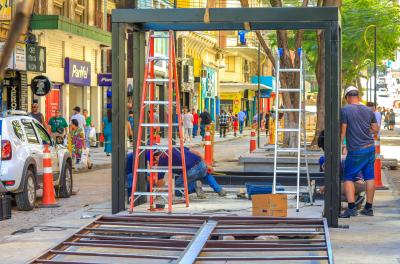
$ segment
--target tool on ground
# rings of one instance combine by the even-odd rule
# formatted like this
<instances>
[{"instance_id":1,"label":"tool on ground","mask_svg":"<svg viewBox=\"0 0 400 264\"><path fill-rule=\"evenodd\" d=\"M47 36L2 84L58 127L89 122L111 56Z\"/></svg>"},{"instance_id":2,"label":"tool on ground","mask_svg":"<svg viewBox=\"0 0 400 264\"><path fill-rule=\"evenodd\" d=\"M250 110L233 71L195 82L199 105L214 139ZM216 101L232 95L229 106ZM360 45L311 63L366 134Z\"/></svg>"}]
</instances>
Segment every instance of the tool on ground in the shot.
<instances>
[{"instance_id":1,"label":"tool on ground","mask_svg":"<svg viewBox=\"0 0 400 264\"><path fill-rule=\"evenodd\" d=\"M182 125L177 70L176 62L174 32L156 32L151 31L149 35L149 43L147 59L145 69L138 129L137 133L138 137L136 148L135 160L133 170L133 180L129 211L132 212L134 208L134 202L141 196L150 196L150 209L154 208L154 196L160 196L168 201L168 212L172 213L172 202L174 190L173 168L172 164L173 148L179 148L181 154L182 166L178 167L182 170L182 174L184 185L183 190L186 206L189 206L189 198L184 151ZM165 60L168 64L168 78L155 78L155 63ZM156 123L154 117L155 105L167 107L165 113L168 113L167 123ZM155 99L155 94L156 84L166 84L168 88L168 101L160 101ZM153 163L154 151L160 151L168 157L168 166L163 167L157 166ZM154 52L155 42L168 40L168 56L160 56ZM136 192L139 174L144 177L149 176L149 192ZM162 127L167 129L167 144L156 144L156 140L154 134L157 129ZM157 183L158 173L163 173L167 175L168 192L161 192L163 188L156 188L153 186ZM139 155L149 153L148 167L139 167ZM173 137L174 128L178 130L179 136L176 140ZM145 117L148 108L149 115Z\"/></svg>"},{"instance_id":2,"label":"tool on ground","mask_svg":"<svg viewBox=\"0 0 400 264\"><path fill-rule=\"evenodd\" d=\"M51 156L49 148L48 144L44 145L43 158L43 191L42 202L40 206L40 207L45 208L51 208L58 207L55 197L55 193L54 189L53 178L52 165Z\"/></svg>"},{"instance_id":3,"label":"tool on ground","mask_svg":"<svg viewBox=\"0 0 400 264\"><path fill-rule=\"evenodd\" d=\"M300 64L299 68L281 68L280 65L281 60L279 59L284 55L281 47L277 52L276 67L276 88L277 90L275 98L275 134L274 157L273 191L274 194L279 193L292 194L296 194L296 211L299 212L300 186L300 181L301 173L305 171L307 178L307 190L309 193L310 197L313 197L308 166L307 144L305 110L305 96L304 75L303 54L302 49L298 49L298 55L300 59ZM277 188L278 177L283 174L296 174L297 178L296 179L297 182L295 191L289 190L285 187L285 191L279 191ZM279 114L295 113L297 121L293 127L280 128L278 124L279 120ZM289 87L281 88L280 79L280 73L287 74L294 74L295 78L299 78L299 87ZM296 133L295 136L297 142L295 147L287 147L279 144L279 134L283 133ZM283 96L298 95L298 104L289 108L281 108L280 93ZM284 164L278 164L284 156L283 153L295 153L297 157L296 167L285 167ZM301 138L303 135L303 146L301 146ZM301 162L303 158L305 162Z\"/></svg>"},{"instance_id":4,"label":"tool on ground","mask_svg":"<svg viewBox=\"0 0 400 264\"><path fill-rule=\"evenodd\" d=\"M256 150L256 133L254 129L251 130L250 141L250 152L252 152Z\"/></svg>"}]
</instances>

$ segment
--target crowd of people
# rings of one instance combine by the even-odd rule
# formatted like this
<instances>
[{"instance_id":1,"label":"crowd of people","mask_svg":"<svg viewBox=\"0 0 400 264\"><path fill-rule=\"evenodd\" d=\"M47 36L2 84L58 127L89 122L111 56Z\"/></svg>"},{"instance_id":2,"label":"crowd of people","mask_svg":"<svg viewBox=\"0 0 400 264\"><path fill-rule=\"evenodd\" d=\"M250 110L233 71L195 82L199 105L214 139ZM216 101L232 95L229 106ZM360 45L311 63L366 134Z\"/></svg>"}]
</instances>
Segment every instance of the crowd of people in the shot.
<instances>
[{"instance_id":1,"label":"crowd of people","mask_svg":"<svg viewBox=\"0 0 400 264\"><path fill-rule=\"evenodd\" d=\"M393 110L394 109L387 109L384 107L380 107L377 109L381 116L384 121L384 129L390 130L394 130L394 128L396 121L395 114Z\"/></svg>"},{"instance_id":2,"label":"crowd of people","mask_svg":"<svg viewBox=\"0 0 400 264\"><path fill-rule=\"evenodd\" d=\"M53 116L46 122L44 115L40 112L38 103L33 103L29 115L40 123L46 128L48 129L50 135L57 144L63 144L70 147L71 154L76 164L80 163L83 155L85 155L88 160L89 154L89 147L97 145L97 141L98 143L96 130L87 109L83 109L82 114L79 106L74 107L69 122L63 117L58 109L56 109ZM112 151L112 147L111 140L112 136L111 113L110 108L107 112L107 116L102 121L102 132L104 136L104 151L109 156Z\"/></svg>"}]
</instances>

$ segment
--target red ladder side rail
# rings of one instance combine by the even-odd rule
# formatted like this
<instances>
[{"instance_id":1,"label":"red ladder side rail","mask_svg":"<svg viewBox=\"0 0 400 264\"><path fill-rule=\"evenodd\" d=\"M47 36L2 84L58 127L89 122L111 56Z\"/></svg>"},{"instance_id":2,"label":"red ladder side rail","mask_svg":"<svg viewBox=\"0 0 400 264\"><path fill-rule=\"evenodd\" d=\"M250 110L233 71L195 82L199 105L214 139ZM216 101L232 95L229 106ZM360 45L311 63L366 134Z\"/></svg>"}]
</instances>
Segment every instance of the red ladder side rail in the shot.
<instances>
[{"instance_id":1,"label":"red ladder side rail","mask_svg":"<svg viewBox=\"0 0 400 264\"><path fill-rule=\"evenodd\" d=\"M168 212L171 213L172 211L172 192L173 188L172 171L172 160L173 154L172 143L173 126L172 128L173 116L173 88L172 84L173 78L173 63L171 58L173 46L173 36L170 31L169 42L169 56L168 71L169 75L168 92L168 103L169 101L168 108ZM176 105L180 104L177 100Z\"/></svg>"},{"instance_id":2,"label":"red ladder side rail","mask_svg":"<svg viewBox=\"0 0 400 264\"><path fill-rule=\"evenodd\" d=\"M154 44L155 40L152 36L154 32L150 32L149 35L149 57L154 57ZM149 182L149 192L153 192L155 177L157 173L152 172L150 173ZM150 81L149 86L149 99L150 101L154 101L154 95L155 83ZM149 70L150 78L153 79L155 78L154 67L154 60L151 60L147 63L149 63ZM153 124L154 122L154 105L150 103L149 108L149 113L150 111L149 119L149 123ZM150 132L149 139L150 146L154 146L154 127L150 127L149 132ZM152 169L154 164L153 163L154 152L151 148L150 150L149 161L149 168ZM154 197L155 196L150 196L150 209L153 209ZM147 143L147 137L146 139L146 145Z\"/></svg>"},{"instance_id":3,"label":"red ladder side rail","mask_svg":"<svg viewBox=\"0 0 400 264\"><path fill-rule=\"evenodd\" d=\"M175 88L176 96L176 106L178 118L179 139L180 143L180 149L182 165L182 169L184 185L184 193L185 197L186 207L189 207L189 198L188 187L186 169L186 165L184 151L183 135L182 126L182 120L180 102L179 86L178 83L176 61L175 46L175 42L172 31L169 32L169 33L171 37L171 43L172 41L171 50L171 60L173 64L174 73L173 74L175 82L174 84Z\"/></svg>"},{"instance_id":4,"label":"red ladder side rail","mask_svg":"<svg viewBox=\"0 0 400 264\"><path fill-rule=\"evenodd\" d=\"M130 200L130 203L129 212L133 212L134 206L134 194L136 191L138 174L137 169L138 171L140 148L142 137L142 126L144 119L145 108L146 106L144 102L146 98L147 92L147 80L149 73L149 64L147 63L145 68L144 79L142 89L142 95L141 102L140 115L138 129L135 155L135 159L133 171L132 188Z\"/></svg>"}]
</instances>

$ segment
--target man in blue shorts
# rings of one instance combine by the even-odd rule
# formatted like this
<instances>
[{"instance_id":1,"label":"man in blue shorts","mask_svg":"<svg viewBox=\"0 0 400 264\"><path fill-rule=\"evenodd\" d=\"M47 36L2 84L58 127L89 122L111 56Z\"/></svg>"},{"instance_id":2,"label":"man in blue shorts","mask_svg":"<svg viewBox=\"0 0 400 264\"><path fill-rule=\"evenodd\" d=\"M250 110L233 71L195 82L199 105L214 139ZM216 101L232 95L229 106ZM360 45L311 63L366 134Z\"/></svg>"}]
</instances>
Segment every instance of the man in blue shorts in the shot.
<instances>
[{"instance_id":1,"label":"man in blue shorts","mask_svg":"<svg viewBox=\"0 0 400 264\"><path fill-rule=\"evenodd\" d=\"M341 216L347 218L353 216L357 216L358 212L355 206L355 191L354 182L358 180L358 176L361 171L366 185L366 203L364 208L360 213L364 215L373 216L373 211L372 207L375 189L374 174L375 149L373 135L379 132L379 127L375 115L369 108L360 103L359 92L356 87L350 86L345 91L344 95L348 104L341 109L341 139L343 151L347 150L343 177L345 194L348 202L348 207ZM343 144L346 137L346 145Z\"/></svg>"}]
</instances>

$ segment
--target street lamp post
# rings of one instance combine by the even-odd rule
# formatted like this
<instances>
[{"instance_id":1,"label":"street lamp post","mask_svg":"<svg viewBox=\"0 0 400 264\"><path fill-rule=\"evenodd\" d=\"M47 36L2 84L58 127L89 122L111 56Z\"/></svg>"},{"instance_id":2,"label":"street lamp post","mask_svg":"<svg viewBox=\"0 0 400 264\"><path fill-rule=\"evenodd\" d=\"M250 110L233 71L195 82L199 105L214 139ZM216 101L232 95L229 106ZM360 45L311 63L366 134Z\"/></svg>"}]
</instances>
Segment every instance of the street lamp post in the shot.
<instances>
[{"instance_id":1,"label":"street lamp post","mask_svg":"<svg viewBox=\"0 0 400 264\"><path fill-rule=\"evenodd\" d=\"M377 102L377 28L378 27L374 26L374 103L376 106Z\"/></svg>"},{"instance_id":2,"label":"street lamp post","mask_svg":"<svg viewBox=\"0 0 400 264\"><path fill-rule=\"evenodd\" d=\"M258 82L258 88L257 105L257 111L258 109L257 118L258 122L257 133L257 145L259 149L260 147L260 126L261 122L260 113L260 80L261 68L260 61L261 63L260 56L260 42L258 45Z\"/></svg>"}]
</instances>

